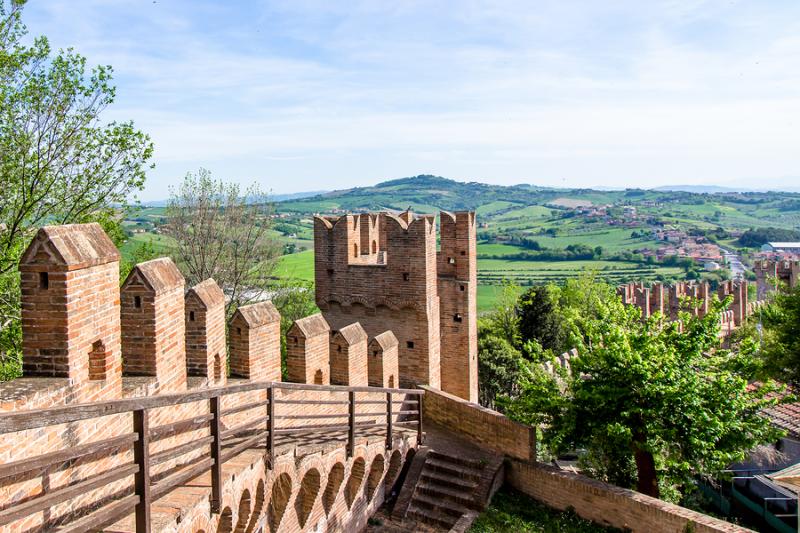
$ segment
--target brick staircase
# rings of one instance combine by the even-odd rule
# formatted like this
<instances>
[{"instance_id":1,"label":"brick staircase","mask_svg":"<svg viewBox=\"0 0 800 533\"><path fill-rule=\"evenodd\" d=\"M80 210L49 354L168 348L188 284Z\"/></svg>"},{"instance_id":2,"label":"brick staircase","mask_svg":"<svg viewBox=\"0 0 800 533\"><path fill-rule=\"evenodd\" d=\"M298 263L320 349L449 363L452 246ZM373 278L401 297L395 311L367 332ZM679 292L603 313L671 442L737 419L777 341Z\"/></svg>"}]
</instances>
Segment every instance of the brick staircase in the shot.
<instances>
[{"instance_id":1,"label":"brick staircase","mask_svg":"<svg viewBox=\"0 0 800 533\"><path fill-rule=\"evenodd\" d=\"M462 517L479 514L486 504L484 487L490 470L490 461L483 459L469 459L432 450L426 456L419 480L415 488L406 516L418 521L439 527L450 531ZM490 472L493 478L495 472Z\"/></svg>"}]
</instances>

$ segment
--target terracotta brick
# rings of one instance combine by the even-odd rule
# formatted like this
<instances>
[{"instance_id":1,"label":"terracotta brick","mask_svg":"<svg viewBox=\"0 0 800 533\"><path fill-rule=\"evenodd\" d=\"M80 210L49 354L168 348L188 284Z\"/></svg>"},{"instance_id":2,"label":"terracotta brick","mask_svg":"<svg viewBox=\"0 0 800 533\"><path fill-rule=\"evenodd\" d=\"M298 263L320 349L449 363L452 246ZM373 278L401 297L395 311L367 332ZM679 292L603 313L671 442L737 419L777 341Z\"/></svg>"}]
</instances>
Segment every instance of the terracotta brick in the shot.
<instances>
[{"instance_id":1,"label":"terracotta brick","mask_svg":"<svg viewBox=\"0 0 800 533\"><path fill-rule=\"evenodd\" d=\"M238 308L230 322L229 331L230 365L231 375L258 381L281 381L280 327L281 317L274 305L270 302L260 302Z\"/></svg>"}]
</instances>

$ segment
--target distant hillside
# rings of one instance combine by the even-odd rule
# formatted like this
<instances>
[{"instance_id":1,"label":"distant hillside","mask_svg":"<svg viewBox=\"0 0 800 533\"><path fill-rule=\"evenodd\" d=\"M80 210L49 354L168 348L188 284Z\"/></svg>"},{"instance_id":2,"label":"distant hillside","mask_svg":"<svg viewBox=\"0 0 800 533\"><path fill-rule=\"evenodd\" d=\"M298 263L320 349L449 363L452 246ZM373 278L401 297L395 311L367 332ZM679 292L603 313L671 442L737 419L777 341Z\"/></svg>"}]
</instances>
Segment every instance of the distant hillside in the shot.
<instances>
[{"instance_id":1,"label":"distant hillside","mask_svg":"<svg viewBox=\"0 0 800 533\"><path fill-rule=\"evenodd\" d=\"M316 206L320 211L333 209L354 210L404 210L409 207L420 212L433 212L440 209L451 210L472 210L496 202L506 202L511 204L540 205L559 197L568 196L573 192L583 198L585 194L593 192L602 197L597 200L602 202L606 194L600 191L557 189L550 189L527 185L502 186L471 182L467 183L430 175L417 176L386 181L371 187L362 187L330 192L298 200L281 202L278 208L282 211L305 211Z\"/></svg>"}]
</instances>

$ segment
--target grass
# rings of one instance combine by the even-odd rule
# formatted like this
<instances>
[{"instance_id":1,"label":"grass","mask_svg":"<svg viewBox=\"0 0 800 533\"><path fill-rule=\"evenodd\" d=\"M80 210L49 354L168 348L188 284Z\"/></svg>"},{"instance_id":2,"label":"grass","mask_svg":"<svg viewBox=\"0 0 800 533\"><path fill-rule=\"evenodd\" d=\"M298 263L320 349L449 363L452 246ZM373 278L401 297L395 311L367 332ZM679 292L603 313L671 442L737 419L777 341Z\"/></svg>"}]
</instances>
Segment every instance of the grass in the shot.
<instances>
[{"instance_id":1,"label":"grass","mask_svg":"<svg viewBox=\"0 0 800 533\"><path fill-rule=\"evenodd\" d=\"M274 274L280 278L293 279L297 279L307 281L314 281L314 259L313 250L307 250L302 252L282 256L277 265Z\"/></svg>"},{"instance_id":2,"label":"grass","mask_svg":"<svg viewBox=\"0 0 800 533\"><path fill-rule=\"evenodd\" d=\"M166 253L175 246L175 242L173 238L163 235L152 233L136 233L122 245L120 251L124 259L131 259L131 254L143 243L151 243L157 253Z\"/></svg>"},{"instance_id":3,"label":"grass","mask_svg":"<svg viewBox=\"0 0 800 533\"><path fill-rule=\"evenodd\" d=\"M491 504L477 519L469 531L471 533L531 533L535 532L558 533L594 533L609 532L618 530L597 525L581 518L573 512L560 512L550 508L534 500L519 492L503 487L494 497Z\"/></svg>"}]
</instances>

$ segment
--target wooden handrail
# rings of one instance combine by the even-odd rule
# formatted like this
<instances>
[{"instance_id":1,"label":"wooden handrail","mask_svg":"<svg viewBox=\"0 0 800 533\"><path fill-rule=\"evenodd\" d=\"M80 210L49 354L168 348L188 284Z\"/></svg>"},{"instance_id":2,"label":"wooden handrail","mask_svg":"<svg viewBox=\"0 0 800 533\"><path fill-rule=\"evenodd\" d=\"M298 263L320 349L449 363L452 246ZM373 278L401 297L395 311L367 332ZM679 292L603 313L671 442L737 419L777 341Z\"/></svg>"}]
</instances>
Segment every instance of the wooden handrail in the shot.
<instances>
[{"instance_id":1,"label":"wooden handrail","mask_svg":"<svg viewBox=\"0 0 800 533\"><path fill-rule=\"evenodd\" d=\"M0 465L0 478L12 476L65 463L74 459L94 454L116 454L119 450L132 448L133 462L117 466L111 470L91 476L76 483L46 492L22 504L0 510L0 524L9 523L96 487L133 475L133 494L106 504L96 512L65 525L66 530L76 531L85 526L109 523L133 508L137 533L148 533L151 529L150 508L153 502L184 482L211 470L211 509L218 513L221 501L222 463L254 446L265 445L269 469L274 461L276 436L322 431L346 433L347 457L355 455L356 431L378 427L386 428L386 448L392 447L394 415L417 414L416 419L405 422L416 424L418 443L422 438L422 410L402 410L403 403L420 405L424 390L364 387L331 386L293 383L249 382L175 394L106 401L0 414L0 434L15 432L124 413L132 413L133 432ZM201 402L201 414L157 427L149 427L150 409L190 403ZM275 404L293 404L348 405L347 411L340 414L275 415ZM343 400L275 398L275 389L341 393L348 392ZM207 435L151 454L149 443L199 429L206 429ZM222 409L222 396L264 390L267 399ZM207 445L208 452L171 468L151 479L150 467L173 460ZM264 414L226 428L221 421L224 416L246 412L260 407L266 407ZM346 424L310 424L276 427L280 420L318 420L347 418ZM385 405L384 411L357 413L356 404ZM357 393L381 393L384 399L357 401ZM386 417L385 421L374 423L358 422L358 417ZM395 395L414 395L417 400L395 400ZM394 404L402 405L398 411L393 408Z\"/></svg>"},{"instance_id":2,"label":"wooden handrail","mask_svg":"<svg viewBox=\"0 0 800 533\"><path fill-rule=\"evenodd\" d=\"M164 407L205 400L238 393L273 388L277 389L338 392L354 392L383 393L423 395L425 390L419 389L381 388L375 387L323 385L279 382L249 382L240 384L194 390L187 392L87 403L33 410L26 410L0 414L0 434L25 430L146 409Z\"/></svg>"}]
</instances>

